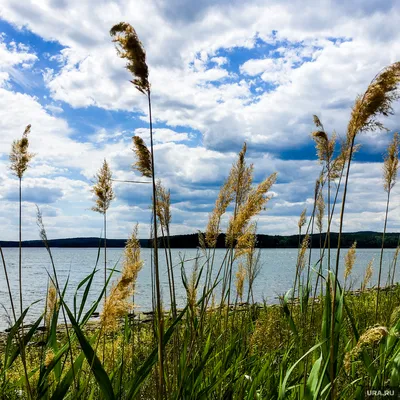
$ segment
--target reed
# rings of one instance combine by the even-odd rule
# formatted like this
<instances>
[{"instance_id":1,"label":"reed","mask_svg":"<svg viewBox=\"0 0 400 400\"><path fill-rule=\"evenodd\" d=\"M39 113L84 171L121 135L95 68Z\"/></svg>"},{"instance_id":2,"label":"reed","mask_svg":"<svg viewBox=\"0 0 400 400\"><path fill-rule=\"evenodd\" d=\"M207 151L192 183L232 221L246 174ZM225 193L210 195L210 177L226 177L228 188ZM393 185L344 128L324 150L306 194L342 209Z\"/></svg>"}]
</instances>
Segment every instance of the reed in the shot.
<instances>
[{"instance_id":1,"label":"reed","mask_svg":"<svg viewBox=\"0 0 400 400\"><path fill-rule=\"evenodd\" d=\"M384 160L383 171L384 189L387 194L385 214L383 231L382 238L382 243L380 255L379 269L377 291L376 305L375 312L375 322L377 321L378 315L379 300L381 279L382 268L384 249L385 236L386 232L389 208L391 190L392 190L396 182L399 160L399 137L398 133L395 133L392 141L387 150L387 153Z\"/></svg>"},{"instance_id":2,"label":"reed","mask_svg":"<svg viewBox=\"0 0 400 400\"><path fill-rule=\"evenodd\" d=\"M158 353L159 375L159 390L160 398L164 398L165 393L164 376L164 362L163 364L164 352L163 340L164 332L164 324L162 312L162 305L158 256L157 208L156 181L154 163L154 154L151 99L151 86L149 80L149 72L146 60L146 54L142 44L135 30L129 23L122 22L111 27L110 34L116 44L117 51L119 56L127 61L126 68L130 71L134 78L131 82L137 90L147 96L149 117L150 133L150 157L147 165L151 168L147 173L151 172L153 195L153 218L154 250L154 264L156 295L156 304L158 317Z\"/></svg>"},{"instance_id":3,"label":"reed","mask_svg":"<svg viewBox=\"0 0 400 400\"><path fill-rule=\"evenodd\" d=\"M103 215L104 241L104 284L106 283L107 279L107 212L113 199L115 197L112 185L112 174L108 164L106 160L104 159L102 166L96 175L96 182L92 188L92 192L95 196L95 206L92 207L92 210L99 213ZM106 297L106 291L105 293L105 299Z\"/></svg>"},{"instance_id":4,"label":"reed","mask_svg":"<svg viewBox=\"0 0 400 400\"><path fill-rule=\"evenodd\" d=\"M30 124L26 126L21 139L13 141L11 151L9 156L10 164L10 168L14 175L18 178L19 184L19 258L18 262L19 286L19 294L20 314L23 315L23 292L22 285L23 287L22 266L22 179L24 174L28 168L29 164L34 156L34 154L29 151L29 140L28 135L31 129L31 125ZM25 379L28 390L28 396L32 398L32 394L27 373L25 355L25 346L20 337L21 347L21 351L24 367ZM24 325L22 320L21 329L23 338L24 335Z\"/></svg>"},{"instance_id":5,"label":"reed","mask_svg":"<svg viewBox=\"0 0 400 400\"><path fill-rule=\"evenodd\" d=\"M344 212L345 208L351 162L355 144L355 140L358 134L364 132L383 128L383 124L376 119L381 115L386 116L392 114L392 103L399 98L398 87L400 80L400 61L387 67L374 78L363 95L357 97L353 108L347 130L346 141L342 152L345 156L346 173L345 178L340 215L338 245L336 259L335 274L336 278L338 275L341 245L341 237L343 229ZM335 367L334 344L335 340L334 333L335 323L334 323L336 303L335 300L333 304L331 318L331 329L330 360L331 376L335 376ZM335 399L335 383L333 380L331 392L331 399ZM336 298L337 288L337 280L335 280L333 295L334 299Z\"/></svg>"}]
</instances>

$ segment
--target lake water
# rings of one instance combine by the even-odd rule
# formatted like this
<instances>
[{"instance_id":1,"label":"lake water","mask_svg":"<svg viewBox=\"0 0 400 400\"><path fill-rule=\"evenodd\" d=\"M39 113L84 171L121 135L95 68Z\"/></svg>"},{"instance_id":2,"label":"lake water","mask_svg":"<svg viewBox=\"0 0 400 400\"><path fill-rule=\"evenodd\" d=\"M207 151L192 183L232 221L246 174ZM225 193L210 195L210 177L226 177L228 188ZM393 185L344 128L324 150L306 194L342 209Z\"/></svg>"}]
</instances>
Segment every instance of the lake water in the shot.
<instances>
[{"instance_id":1,"label":"lake water","mask_svg":"<svg viewBox=\"0 0 400 400\"><path fill-rule=\"evenodd\" d=\"M261 270L254 284L255 301L277 302L277 297L290 289L293 284L297 255L297 249L262 249L260 258ZM44 311L48 279L48 272L51 273L51 265L47 251L43 248L24 248L23 253L23 300L24 308L37 300L41 300L30 308L26 321L31 322ZM94 248L76 248L72 249L62 248L53 248L52 252L60 285L64 284L69 275L69 281L66 300L71 306L74 293L80 281L93 271L96 261L98 250ZM141 253L145 264L139 274L136 286L135 300L136 306L139 311L151 310L151 249L142 249ZM368 262L374 257L374 269L371 285L376 284L378 275L380 249L357 249L357 258L351 277L351 281L354 288L359 288ZM19 309L18 274L18 248L6 248L3 249L15 303L17 310ZM181 279L181 269L179 263L181 258L190 259L196 257L197 249L172 249L172 255L173 259L178 300L181 306L185 303L185 292ZM0 331L7 327L11 308L3 268L1 266L0 275ZM160 249L160 265L164 307L168 309L169 303L168 298L169 294L164 249ZM99 270L95 277L90 296L92 302L100 292L103 284L103 253L100 253ZM107 249L108 266L112 268L115 264L120 269L124 249ZM388 268L392 261L395 249L385 249L383 264L382 283L386 282ZM216 249L214 268L218 268L225 255L225 249ZM194 261L185 262L185 270L190 274ZM312 249L312 261L316 262L319 255L319 250ZM341 266L347 249L343 249L341 253ZM340 277L343 277L343 266L340 270ZM205 258L200 258L200 266ZM396 282L400 275L396 272ZM119 275L115 272L114 280ZM400 264L395 270L400 269Z\"/></svg>"}]
</instances>

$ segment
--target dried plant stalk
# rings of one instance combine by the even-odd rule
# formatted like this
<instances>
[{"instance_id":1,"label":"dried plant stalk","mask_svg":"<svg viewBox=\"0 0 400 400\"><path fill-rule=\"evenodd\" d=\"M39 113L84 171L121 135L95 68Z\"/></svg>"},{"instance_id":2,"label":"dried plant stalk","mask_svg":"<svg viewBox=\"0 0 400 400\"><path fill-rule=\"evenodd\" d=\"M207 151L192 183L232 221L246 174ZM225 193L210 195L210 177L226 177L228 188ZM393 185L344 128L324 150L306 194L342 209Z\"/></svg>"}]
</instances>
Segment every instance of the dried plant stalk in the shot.
<instances>
[{"instance_id":1,"label":"dried plant stalk","mask_svg":"<svg viewBox=\"0 0 400 400\"><path fill-rule=\"evenodd\" d=\"M366 288L372 276L373 270L373 265L374 259L371 259L367 266L364 276L363 281L361 285L361 291L365 291Z\"/></svg>"},{"instance_id":2,"label":"dried plant stalk","mask_svg":"<svg viewBox=\"0 0 400 400\"><path fill-rule=\"evenodd\" d=\"M138 227L137 224L131 236L127 242L124 252L124 261L122 273L117 283L112 286L109 296L106 298L101 315L101 322L103 325L105 332L109 333L116 332L119 326L120 319L128 313L131 306L132 306L128 299L133 295L138 272L142 269L143 262L140 257L140 246L139 241L137 238Z\"/></svg>"},{"instance_id":3,"label":"dried plant stalk","mask_svg":"<svg viewBox=\"0 0 400 400\"><path fill-rule=\"evenodd\" d=\"M345 268L344 277L346 281L348 277L351 273L352 269L353 269L356 258L356 250L357 242L355 241L345 256Z\"/></svg>"},{"instance_id":4,"label":"dried plant stalk","mask_svg":"<svg viewBox=\"0 0 400 400\"><path fill-rule=\"evenodd\" d=\"M133 164L133 168L138 170L143 176L150 178L152 177L152 165L151 154L144 142L142 138L138 136L134 136L133 139L134 146L133 150L137 159L136 163Z\"/></svg>"},{"instance_id":5,"label":"dried plant stalk","mask_svg":"<svg viewBox=\"0 0 400 400\"><path fill-rule=\"evenodd\" d=\"M93 186L92 191L95 195L95 206L92 207L92 210L99 213L104 214L106 213L109 207L111 202L115 197L114 192L112 186L112 174L108 164L105 158L102 166L96 175L96 182Z\"/></svg>"},{"instance_id":6,"label":"dried plant stalk","mask_svg":"<svg viewBox=\"0 0 400 400\"><path fill-rule=\"evenodd\" d=\"M31 160L34 156L34 153L30 153L28 150L29 146L29 142L28 135L30 132L31 126L29 123L26 127L22 137L20 140L14 140L12 144L12 148L9 157L11 164L10 168L17 177L21 179L24 173L27 169Z\"/></svg>"},{"instance_id":7,"label":"dried plant stalk","mask_svg":"<svg viewBox=\"0 0 400 400\"><path fill-rule=\"evenodd\" d=\"M50 329L52 318L57 306L57 291L55 286L52 280L51 279L49 286L47 296L46 306L45 321L45 325L47 329Z\"/></svg>"}]
</instances>

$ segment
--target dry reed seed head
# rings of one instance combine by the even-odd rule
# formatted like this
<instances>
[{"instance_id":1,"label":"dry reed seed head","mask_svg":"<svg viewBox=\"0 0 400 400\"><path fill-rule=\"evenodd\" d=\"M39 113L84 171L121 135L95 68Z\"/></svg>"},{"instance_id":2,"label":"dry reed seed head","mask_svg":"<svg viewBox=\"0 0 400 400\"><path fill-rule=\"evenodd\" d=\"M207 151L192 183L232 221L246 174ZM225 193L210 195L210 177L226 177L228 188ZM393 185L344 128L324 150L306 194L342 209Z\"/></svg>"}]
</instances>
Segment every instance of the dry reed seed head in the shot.
<instances>
[{"instance_id":1,"label":"dry reed seed head","mask_svg":"<svg viewBox=\"0 0 400 400\"><path fill-rule=\"evenodd\" d=\"M136 282L138 272L140 271L143 265L140 254L140 245L139 241L137 237L138 231L138 223L134 228L131 235L126 244L124 252L124 261L122 274L121 279L133 281L132 282L134 286L135 280Z\"/></svg>"},{"instance_id":2,"label":"dry reed seed head","mask_svg":"<svg viewBox=\"0 0 400 400\"><path fill-rule=\"evenodd\" d=\"M50 365L53 360L55 355L54 354L53 349L47 349L46 352L44 363L44 364L46 368Z\"/></svg>"},{"instance_id":3,"label":"dry reed seed head","mask_svg":"<svg viewBox=\"0 0 400 400\"><path fill-rule=\"evenodd\" d=\"M321 163L325 162L329 163L333 154L335 148L336 140L336 136L334 132L330 141L325 131L316 131L311 134L316 144L317 154L318 158Z\"/></svg>"},{"instance_id":4,"label":"dry reed seed head","mask_svg":"<svg viewBox=\"0 0 400 400\"><path fill-rule=\"evenodd\" d=\"M209 218L206 230L205 240L207 245L213 249L216 245L218 236L220 232L220 221L222 216L233 199L233 194L234 194L231 174L224 183L221 188L218 196L215 203L215 206L212 212L209 216Z\"/></svg>"},{"instance_id":5,"label":"dry reed seed head","mask_svg":"<svg viewBox=\"0 0 400 400\"><path fill-rule=\"evenodd\" d=\"M133 168L138 170L143 176L150 178L152 177L152 166L151 153L148 149L143 140L143 139L138 136L132 137L134 146L133 150L137 160L133 165Z\"/></svg>"},{"instance_id":6,"label":"dry reed seed head","mask_svg":"<svg viewBox=\"0 0 400 400\"><path fill-rule=\"evenodd\" d=\"M42 215L41 211L37 205L36 204L37 212L37 217L36 222L39 228L39 235L47 250L48 249L49 250L47 234L45 228L43 221Z\"/></svg>"},{"instance_id":7,"label":"dry reed seed head","mask_svg":"<svg viewBox=\"0 0 400 400\"><path fill-rule=\"evenodd\" d=\"M356 240L348 251L345 256L345 267L344 278L347 279L349 275L350 275L354 265L356 258L356 247L357 243Z\"/></svg>"},{"instance_id":8,"label":"dry reed seed head","mask_svg":"<svg viewBox=\"0 0 400 400\"><path fill-rule=\"evenodd\" d=\"M313 120L316 127L322 129L323 131L323 126L318 116L317 115L313 115Z\"/></svg>"},{"instance_id":9,"label":"dry reed seed head","mask_svg":"<svg viewBox=\"0 0 400 400\"><path fill-rule=\"evenodd\" d=\"M24 173L27 169L31 160L34 156L34 153L30 153L28 150L29 146L29 142L28 135L30 133L31 125L29 124L25 129L21 139L13 141L11 151L9 157L11 163L10 168L13 173L19 178L21 179Z\"/></svg>"},{"instance_id":10,"label":"dry reed seed head","mask_svg":"<svg viewBox=\"0 0 400 400\"><path fill-rule=\"evenodd\" d=\"M115 332L118 328L120 319L127 314L132 306L128 299L133 295L137 276L143 265L143 262L140 257L140 245L137 237L138 229L137 223L131 235L126 244L124 252L124 258L123 267L120 278L112 287L109 295L106 299L100 316L101 322L106 332Z\"/></svg>"},{"instance_id":11,"label":"dry reed seed head","mask_svg":"<svg viewBox=\"0 0 400 400\"><path fill-rule=\"evenodd\" d=\"M309 245L309 241L310 239L309 234L306 234L302 241L301 247L300 247L298 255L298 259L297 264L298 262L298 269L300 275L305 266L306 260L306 252Z\"/></svg>"},{"instance_id":12,"label":"dry reed seed head","mask_svg":"<svg viewBox=\"0 0 400 400\"><path fill-rule=\"evenodd\" d=\"M96 175L96 182L93 186L91 191L95 194L95 206L91 208L93 211L105 214L109 207L112 201L115 197L114 192L112 186L112 174L110 169L106 160L105 159L102 166Z\"/></svg>"},{"instance_id":13,"label":"dry reed seed head","mask_svg":"<svg viewBox=\"0 0 400 400\"><path fill-rule=\"evenodd\" d=\"M399 134L395 133L392 141L387 149L387 153L384 159L383 171L384 173L384 190L387 192L391 190L394 186L396 182L397 175L399 163Z\"/></svg>"},{"instance_id":14,"label":"dry reed seed head","mask_svg":"<svg viewBox=\"0 0 400 400\"><path fill-rule=\"evenodd\" d=\"M247 256L251 255L254 251L256 244L257 240L256 229L256 223L251 223L253 224L248 225L242 234L240 234L237 238L235 249L234 260L242 256Z\"/></svg>"},{"instance_id":15,"label":"dry reed seed head","mask_svg":"<svg viewBox=\"0 0 400 400\"><path fill-rule=\"evenodd\" d=\"M147 64L146 63L146 54L143 46L134 28L129 23L122 22L113 26L110 31L110 34L113 38L113 42L116 43L117 52L120 57L127 60L126 67L135 78L131 81L139 91L145 94L148 94L150 90L150 84L148 80L149 73Z\"/></svg>"},{"instance_id":16,"label":"dry reed seed head","mask_svg":"<svg viewBox=\"0 0 400 400\"><path fill-rule=\"evenodd\" d=\"M375 77L367 89L363 96L358 96L353 107L347 130L347 141L352 142L358 133L368 131L385 128L376 118L380 115L387 116L393 113L392 102L399 98L398 86L400 81L400 62L396 62L386 68Z\"/></svg>"},{"instance_id":17,"label":"dry reed seed head","mask_svg":"<svg viewBox=\"0 0 400 400\"><path fill-rule=\"evenodd\" d=\"M162 185L159 179L156 184L156 192L157 200L156 205L157 203L156 213L159 220L160 224L163 228L168 228L171 220L170 201L170 191L165 189Z\"/></svg>"},{"instance_id":18,"label":"dry reed seed head","mask_svg":"<svg viewBox=\"0 0 400 400\"><path fill-rule=\"evenodd\" d=\"M124 316L128 312L130 307L129 303L127 299L133 292L129 290L121 290L117 285L113 285L109 295L106 299L104 303L103 309L100 315L100 320L105 332L108 333L115 332L119 327L119 322L120 318Z\"/></svg>"},{"instance_id":19,"label":"dry reed seed head","mask_svg":"<svg viewBox=\"0 0 400 400\"><path fill-rule=\"evenodd\" d=\"M228 180L231 182L236 204L238 209L240 208L247 198L250 191L253 180L253 173L254 167L253 165L247 166L245 158L247 147L246 143L244 143L243 147L239 154L237 162L232 166Z\"/></svg>"},{"instance_id":20,"label":"dry reed seed head","mask_svg":"<svg viewBox=\"0 0 400 400\"><path fill-rule=\"evenodd\" d=\"M203 233L199 231L198 234L199 247L203 250L205 250L207 248L206 241L205 237Z\"/></svg>"},{"instance_id":21,"label":"dry reed seed head","mask_svg":"<svg viewBox=\"0 0 400 400\"><path fill-rule=\"evenodd\" d=\"M361 290L364 291L369 283L372 276L373 270L374 257L369 262L366 269L361 287Z\"/></svg>"},{"instance_id":22,"label":"dry reed seed head","mask_svg":"<svg viewBox=\"0 0 400 400\"><path fill-rule=\"evenodd\" d=\"M252 189L247 197L246 201L239 210L235 218L232 218L229 224L226 239L228 245L232 245L239 235L245 230L250 219L262 211L271 197L266 195L267 193L275 182L277 177L277 173L272 173L269 177L259 184L256 188Z\"/></svg>"},{"instance_id":23,"label":"dry reed seed head","mask_svg":"<svg viewBox=\"0 0 400 400\"><path fill-rule=\"evenodd\" d=\"M321 233L323 229L323 221L325 210L325 204L323 195L322 190L320 190L317 197L316 204L317 213L316 224L319 231Z\"/></svg>"},{"instance_id":24,"label":"dry reed seed head","mask_svg":"<svg viewBox=\"0 0 400 400\"><path fill-rule=\"evenodd\" d=\"M189 283L187 287L187 297L188 303L190 307L192 310L195 308L197 300L197 290L198 270L198 259L196 258L194 266L192 270Z\"/></svg>"},{"instance_id":25,"label":"dry reed seed head","mask_svg":"<svg viewBox=\"0 0 400 400\"><path fill-rule=\"evenodd\" d=\"M236 274L236 279L235 283L237 294L241 301L243 297L244 283L246 275L246 270L242 263L239 263L238 270Z\"/></svg>"},{"instance_id":26,"label":"dry reed seed head","mask_svg":"<svg viewBox=\"0 0 400 400\"><path fill-rule=\"evenodd\" d=\"M306 215L306 213L307 209L305 208L302 212L299 218L298 225L298 226L301 231L301 228L305 225L307 220Z\"/></svg>"},{"instance_id":27,"label":"dry reed seed head","mask_svg":"<svg viewBox=\"0 0 400 400\"><path fill-rule=\"evenodd\" d=\"M369 329L361 335L355 347L350 351L345 354L344 363L344 367L347 373L350 373L351 361L353 358L355 362L366 347L370 347L377 344L385 337L389 334L387 328L383 326L376 326Z\"/></svg>"},{"instance_id":28,"label":"dry reed seed head","mask_svg":"<svg viewBox=\"0 0 400 400\"><path fill-rule=\"evenodd\" d=\"M57 306L57 291L55 286L52 280L51 279L49 286L47 294L46 304L45 323L45 324L48 330L49 329L51 324L52 318Z\"/></svg>"}]
</instances>

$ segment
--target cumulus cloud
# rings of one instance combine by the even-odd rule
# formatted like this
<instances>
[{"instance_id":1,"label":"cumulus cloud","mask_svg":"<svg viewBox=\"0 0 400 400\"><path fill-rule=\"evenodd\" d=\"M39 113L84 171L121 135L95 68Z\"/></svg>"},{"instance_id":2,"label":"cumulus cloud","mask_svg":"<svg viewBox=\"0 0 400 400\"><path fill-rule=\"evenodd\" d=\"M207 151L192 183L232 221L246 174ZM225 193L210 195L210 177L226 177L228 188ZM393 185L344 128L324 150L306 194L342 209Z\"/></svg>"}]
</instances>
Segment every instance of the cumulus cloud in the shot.
<instances>
[{"instance_id":1,"label":"cumulus cloud","mask_svg":"<svg viewBox=\"0 0 400 400\"><path fill-rule=\"evenodd\" d=\"M61 48L54 53L38 53L25 44L3 36L0 41L0 171L5 232L14 230L15 183L7 170L7 157L12 141L19 137L28 123L32 123L31 146L36 156L27 175L24 207L29 214L31 202L46 203L56 211L48 214L50 228L54 236L74 236L77 218L84 226L79 234L94 235L101 231L101 221L90 210L92 200L90 189L94 175L106 156L116 180L143 180L132 168L134 160L130 142L132 134L138 134L148 141L148 114L146 97L135 90L123 60L118 58L108 32L113 23L126 19L135 27L147 51L152 93L156 166L158 175L171 190L176 234L203 229L219 189L244 141L248 144L249 162L254 162L257 182L277 170L280 175L273 189L275 196L259 221L260 231L271 233L294 233L298 215L306 205L310 208L315 180L319 172L319 165L304 154L300 160L290 160L291 151L304 149L312 129L312 114L318 114L328 131L335 130L343 136L355 96L363 91L376 73L400 54L400 35L397 28L400 13L395 1L324 1L316 4L297 1L219 1L185 2L157 0L117 1L98 0L95 11L89 2L43 0L43 8L31 3L22 5L10 0L4 0L0 16L5 20L48 41L56 41ZM367 164L356 161L353 166L347 208L346 230L381 229L385 199L383 191L376 191L371 200L371 187L380 188L381 165L376 162ZM117 198L110 210L110 235L126 238L134 221L148 222L151 192L148 186L115 182ZM360 136L363 150L377 158L384 150L391 135L375 133ZM15 83L27 88L30 83L28 72L39 63L43 86L39 92L16 89ZM400 230L399 212L400 206L393 196L389 229ZM98 110L110 114L115 121L104 126L93 116ZM133 130L118 124L118 111L131 115ZM74 116L77 111L92 124L90 129L76 125ZM398 128L400 120L396 115L384 122L391 130ZM33 213L25 233L35 222ZM148 236L147 228L141 228L141 236Z\"/></svg>"}]
</instances>

